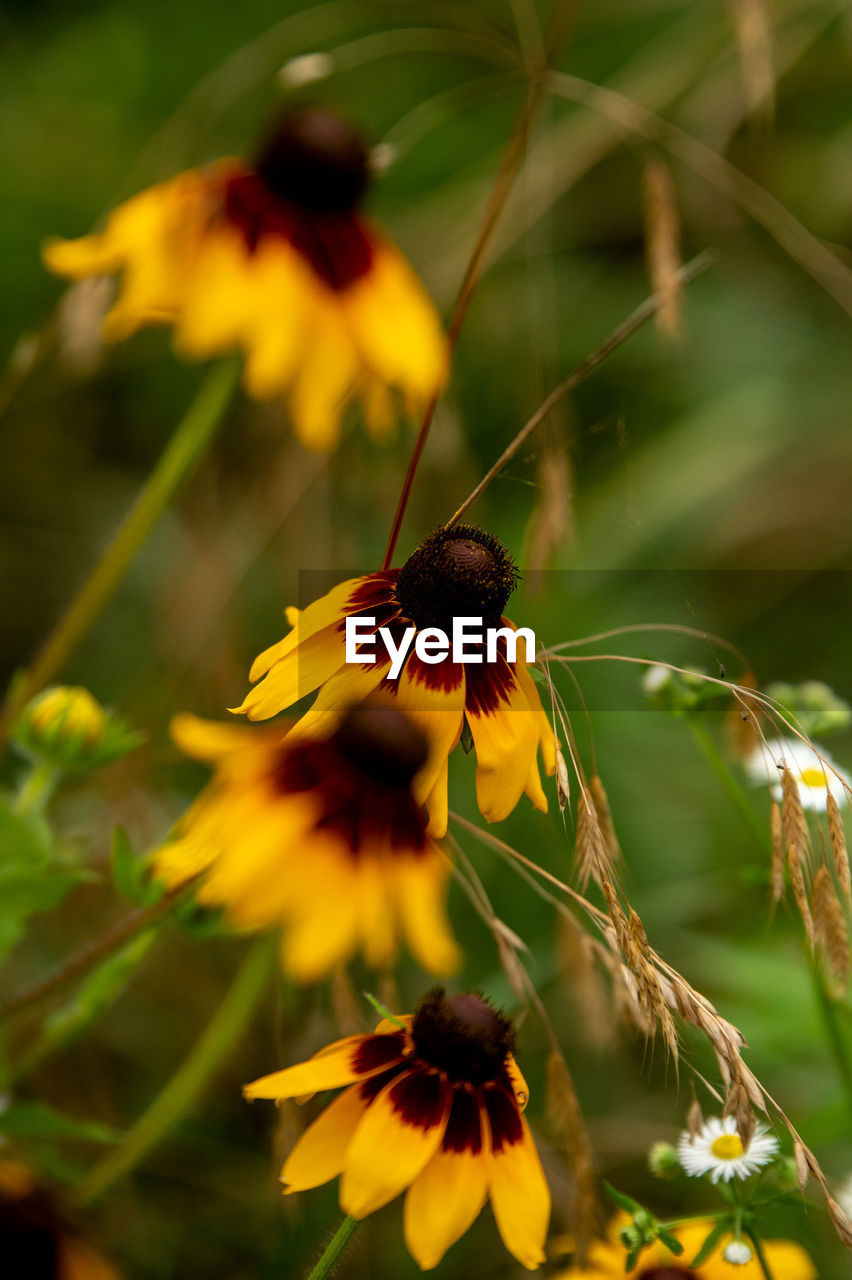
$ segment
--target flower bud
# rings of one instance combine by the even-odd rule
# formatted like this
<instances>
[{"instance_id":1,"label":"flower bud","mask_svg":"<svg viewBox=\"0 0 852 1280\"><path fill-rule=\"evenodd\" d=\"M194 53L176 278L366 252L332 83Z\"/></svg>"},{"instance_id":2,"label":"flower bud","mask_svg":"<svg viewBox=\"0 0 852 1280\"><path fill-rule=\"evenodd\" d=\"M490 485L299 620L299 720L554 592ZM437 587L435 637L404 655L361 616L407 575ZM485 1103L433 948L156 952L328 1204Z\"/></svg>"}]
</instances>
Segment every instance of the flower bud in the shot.
<instances>
[{"instance_id":1,"label":"flower bud","mask_svg":"<svg viewBox=\"0 0 852 1280\"><path fill-rule=\"evenodd\" d=\"M735 1266L743 1266L747 1264L752 1260L753 1254L752 1249L744 1242L740 1240L735 1240L728 1243L725 1247L723 1253L724 1260Z\"/></svg>"},{"instance_id":2,"label":"flower bud","mask_svg":"<svg viewBox=\"0 0 852 1280\"><path fill-rule=\"evenodd\" d=\"M672 1144L660 1141L654 1144L648 1153L648 1165L651 1172L658 1178L671 1178L678 1173L680 1167L676 1149Z\"/></svg>"},{"instance_id":3,"label":"flower bud","mask_svg":"<svg viewBox=\"0 0 852 1280\"><path fill-rule=\"evenodd\" d=\"M12 736L15 743L30 759L48 764L61 771L90 770L101 766L125 754L141 741L140 735L130 732L121 718L105 710L85 687L54 686L38 694L25 708L15 725Z\"/></svg>"}]
</instances>

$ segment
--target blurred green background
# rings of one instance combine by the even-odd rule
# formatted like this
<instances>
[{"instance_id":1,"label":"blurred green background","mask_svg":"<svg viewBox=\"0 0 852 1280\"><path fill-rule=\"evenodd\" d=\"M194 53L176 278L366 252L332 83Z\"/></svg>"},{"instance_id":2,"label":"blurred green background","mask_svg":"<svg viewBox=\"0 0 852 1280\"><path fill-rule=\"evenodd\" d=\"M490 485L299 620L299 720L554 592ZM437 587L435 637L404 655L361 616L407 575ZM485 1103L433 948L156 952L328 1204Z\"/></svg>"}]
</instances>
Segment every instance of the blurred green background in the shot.
<instances>
[{"instance_id":1,"label":"blurred green background","mask_svg":"<svg viewBox=\"0 0 852 1280\"><path fill-rule=\"evenodd\" d=\"M510 612L549 645L634 622L674 622L722 634L743 647L760 681L822 679L849 696L850 425L850 9L834 2L602 0L577 7L559 67L652 110L734 164L742 178L702 172L607 114L554 95L546 103L468 318L403 528L399 557L452 511L542 399L649 292L642 186L648 164L667 158L681 221L684 258L713 245L720 261L687 290L682 328L673 338L648 325L552 414L470 514L510 546L525 575ZM336 73L296 94L335 105L396 155L369 202L448 313L524 88L516 48L534 49L545 4L337 1L322 3L6 3L0 15L0 246L6 267L0 343L9 360L0 384L0 653L6 681L32 654L139 489L203 374L172 359L167 333L148 332L109 352L96 341L103 292L78 289L71 302L38 261L45 236L81 234L133 190L218 155L245 153L288 92L276 73L291 57L324 49L336 56ZM63 677L86 685L147 734L147 745L91 782L65 786L53 809L60 832L81 842L100 877L36 922L4 971L8 993L53 969L131 908L119 901L106 869L112 830L121 823L140 852L159 842L205 778L168 744L168 719L179 708L216 716L241 701L254 654L278 637L306 570L366 571L379 566L413 431L375 447L356 420L331 458L310 456L289 435L285 407L238 400L205 462L163 519ZM558 676L588 768L593 758L608 790L625 859L625 885L655 947L746 1033L749 1063L783 1105L834 1179L852 1172L852 1101L828 1053L798 922L786 908L769 912L766 855L709 770L684 723L643 708L638 667L576 666L586 717L566 672ZM243 1104L239 1085L335 1038L346 993L272 989L205 1093L154 1151L88 1213L89 1230L134 1279L261 1280L304 1274L339 1216L333 1186L282 1202L276 1168L300 1121L293 1110ZM553 912L477 842L464 840L500 916L530 945L532 970L573 1072L601 1174L665 1213L712 1204L697 1188L652 1183L643 1166L650 1141L675 1136L691 1099L691 1070L618 1029L607 991L579 981ZM26 1074L14 1095L124 1131L184 1059L219 1004L247 944L195 925L169 924L101 1018ZM573 1192L567 1160L544 1116L545 1038L531 1017L521 1032L521 1061L534 1091L530 1110L554 1189L554 1230L568 1226ZM415 1276L395 1203L364 1227L343 1272L354 1277ZM560 821L554 798L548 818L521 804L499 835L565 878L571 873L572 823ZM469 960L462 981L512 1003L490 936L456 885L450 907ZM436 1271L442 1277L515 1275L487 1211ZM823 1280L850 1274L822 1210L803 1208L773 1224L813 1250ZM715 668L720 650L706 641L656 634L606 642L602 650ZM103 1151L77 1140L40 1150L47 1171L72 1183ZM450 799L472 819L473 761L455 754ZM410 1008L427 983L407 960L398 971L400 1008ZM17 1062L38 1033L37 1016L14 1023L6 1051ZM706 1049L689 1038L687 1059L715 1079ZM754 795L754 813L768 825L768 797ZM377 985L355 965L353 991ZM722 713L706 722L724 750ZM829 747L852 765L848 736Z\"/></svg>"}]
</instances>

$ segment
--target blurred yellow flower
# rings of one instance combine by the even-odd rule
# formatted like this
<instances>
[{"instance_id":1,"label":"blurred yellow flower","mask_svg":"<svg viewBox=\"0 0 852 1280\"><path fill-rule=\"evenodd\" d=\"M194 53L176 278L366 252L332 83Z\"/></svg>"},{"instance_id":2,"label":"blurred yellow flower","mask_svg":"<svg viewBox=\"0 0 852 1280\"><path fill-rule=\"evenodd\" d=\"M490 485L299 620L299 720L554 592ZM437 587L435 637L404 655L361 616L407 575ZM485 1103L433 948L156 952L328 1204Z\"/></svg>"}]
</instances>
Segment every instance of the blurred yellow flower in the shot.
<instances>
[{"instance_id":1,"label":"blurred yellow flower","mask_svg":"<svg viewBox=\"0 0 852 1280\"><path fill-rule=\"evenodd\" d=\"M224 908L231 923L247 930L281 926L281 963L294 981L315 982L360 948L372 968L384 968L393 961L402 936L422 966L438 976L456 971L461 958L446 917L444 903L449 866L439 847L427 836L424 817L412 794L411 781L425 761L427 745L422 732L394 707L364 703L349 709L332 736L321 738L291 732L282 742L278 733L207 723L187 714L174 719L173 736L183 751L216 767L216 776L179 824L175 838L155 855L154 873L172 887L203 874L198 900Z\"/></svg>"},{"instance_id":2,"label":"blurred yellow flower","mask_svg":"<svg viewBox=\"0 0 852 1280\"><path fill-rule=\"evenodd\" d=\"M49 269L72 279L122 272L120 293L104 324L104 339L119 342L147 324L173 324L176 351L186 358L207 358L238 348L245 353L244 385L259 400L284 395L298 436L308 447L325 450L336 444L344 402L356 393L363 401L368 427L376 437L390 430L395 414L394 389L401 393L406 412L412 412L440 388L446 374L446 344L433 305L401 253L358 212L369 178L369 152L349 124L329 110L305 106L286 113L254 162L228 158L152 187L127 201L110 215L103 231L75 240L50 240L43 249Z\"/></svg>"},{"instance_id":3,"label":"blurred yellow flower","mask_svg":"<svg viewBox=\"0 0 852 1280\"><path fill-rule=\"evenodd\" d=\"M750 1257L743 1262L729 1261L724 1254L733 1256L740 1251L745 1258L745 1249L732 1249L733 1236L722 1237L708 1259L695 1269L688 1264L696 1257L715 1224L712 1220L692 1222L672 1230L672 1235L684 1246L683 1253L676 1256L659 1241L641 1252L636 1268L625 1272L626 1249L618 1242L618 1231L631 1222L627 1214L618 1214L610 1223L606 1240L595 1241L590 1248L586 1265L570 1267L558 1273L552 1280L763 1280L763 1270L749 1245ZM817 1280L817 1271L805 1250L795 1242L784 1240L765 1240L762 1245L773 1280Z\"/></svg>"},{"instance_id":4,"label":"blurred yellow flower","mask_svg":"<svg viewBox=\"0 0 852 1280\"><path fill-rule=\"evenodd\" d=\"M74 1232L52 1193L36 1181L28 1168L6 1156L0 1160L0 1240L4 1275L38 1280L47 1276L54 1280L119 1280L118 1272L98 1253Z\"/></svg>"}]
</instances>

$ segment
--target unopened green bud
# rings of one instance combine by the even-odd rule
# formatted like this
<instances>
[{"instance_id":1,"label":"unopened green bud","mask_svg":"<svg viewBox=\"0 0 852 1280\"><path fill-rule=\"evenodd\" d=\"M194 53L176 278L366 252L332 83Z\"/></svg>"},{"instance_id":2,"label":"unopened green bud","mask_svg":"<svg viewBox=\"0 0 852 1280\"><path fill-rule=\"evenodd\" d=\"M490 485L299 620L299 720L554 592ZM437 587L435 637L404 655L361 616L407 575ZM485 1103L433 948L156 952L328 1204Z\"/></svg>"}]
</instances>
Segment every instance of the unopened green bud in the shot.
<instances>
[{"instance_id":1,"label":"unopened green bud","mask_svg":"<svg viewBox=\"0 0 852 1280\"><path fill-rule=\"evenodd\" d=\"M124 755L141 741L141 735L130 732L122 719L104 708L85 687L55 686L42 691L25 708L15 725L12 736L17 746L32 760L46 763L61 771L75 771L95 769Z\"/></svg>"},{"instance_id":2,"label":"unopened green bud","mask_svg":"<svg viewBox=\"0 0 852 1280\"><path fill-rule=\"evenodd\" d=\"M680 1166L676 1150L670 1143L660 1141L654 1144L648 1153L648 1167L657 1178L670 1178L676 1176L680 1170Z\"/></svg>"},{"instance_id":3,"label":"unopened green bud","mask_svg":"<svg viewBox=\"0 0 852 1280\"><path fill-rule=\"evenodd\" d=\"M642 1231L631 1225L620 1229L618 1237L619 1241L624 1248L629 1251L642 1247L645 1241Z\"/></svg>"}]
</instances>

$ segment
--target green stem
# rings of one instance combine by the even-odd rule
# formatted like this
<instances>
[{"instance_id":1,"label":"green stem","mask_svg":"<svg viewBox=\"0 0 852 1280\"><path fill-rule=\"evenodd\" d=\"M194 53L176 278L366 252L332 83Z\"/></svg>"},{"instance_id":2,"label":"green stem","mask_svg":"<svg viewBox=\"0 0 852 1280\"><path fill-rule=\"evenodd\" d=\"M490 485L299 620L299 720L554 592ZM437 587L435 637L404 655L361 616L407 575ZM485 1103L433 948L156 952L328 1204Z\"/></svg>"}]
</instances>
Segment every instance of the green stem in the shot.
<instances>
[{"instance_id":1,"label":"green stem","mask_svg":"<svg viewBox=\"0 0 852 1280\"><path fill-rule=\"evenodd\" d=\"M14 812L21 817L35 813L42 814L60 778L60 771L52 764L44 761L33 764L24 779L13 804Z\"/></svg>"},{"instance_id":2,"label":"green stem","mask_svg":"<svg viewBox=\"0 0 852 1280\"><path fill-rule=\"evenodd\" d=\"M695 740L712 770L728 797L763 847L768 849L770 837L768 829L764 825L749 801L703 722L691 715L685 718Z\"/></svg>"},{"instance_id":3,"label":"green stem","mask_svg":"<svg viewBox=\"0 0 852 1280\"><path fill-rule=\"evenodd\" d=\"M814 990L827 1041L843 1085L850 1114L852 1116L852 1064L849 1059L847 1042L840 1025L837 1014L837 1006L827 988L822 967L816 959L811 964Z\"/></svg>"},{"instance_id":4,"label":"green stem","mask_svg":"<svg viewBox=\"0 0 852 1280\"><path fill-rule=\"evenodd\" d=\"M343 1220L340 1226L318 1261L308 1275L307 1280L325 1280L341 1256L360 1224L360 1219L347 1215Z\"/></svg>"},{"instance_id":5,"label":"green stem","mask_svg":"<svg viewBox=\"0 0 852 1280\"><path fill-rule=\"evenodd\" d=\"M265 987L273 955L269 938L263 937L252 946L218 1010L191 1052L149 1107L130 1128L123 1141L89 1172L77 1188L75 1200L79 1206L87 1206L137 1165L193 1104L233 1044L243 1032Z\"/></svg>"},{"instance_id":6,"label":"green stem","mask_svg":"<svg viewBox=\"0 0 852 1280\"><path fill-rule=\"evenodd\" d=\"M73 651L95 622L159 517L183 482L193 471L222 421L238 381L240 363L235 359L221 363L211 370L175 431L140 493L85 582L43 644L30 667L20 675L9 692L0 720L0 745L6 741L12 725L27 701L50 681L65 664Z\"/></svg>"},{"instance_id":7,"label":"green stem","mask_svg":"<svg viewBox=\"0 0 852 1280\"><path fill-rule=\"evenodd\" d=\"M746 1229L745 1233L748 1237L753 1246L763 1275L765 1280L773 1280L773 1276L764 1252L761 1240L752 1230Z\"/></svg>"}]
</instances>

